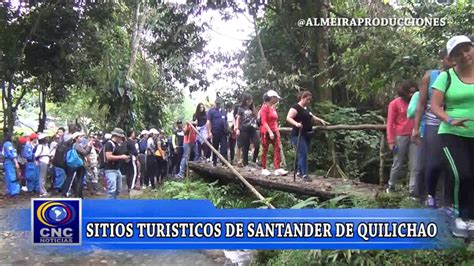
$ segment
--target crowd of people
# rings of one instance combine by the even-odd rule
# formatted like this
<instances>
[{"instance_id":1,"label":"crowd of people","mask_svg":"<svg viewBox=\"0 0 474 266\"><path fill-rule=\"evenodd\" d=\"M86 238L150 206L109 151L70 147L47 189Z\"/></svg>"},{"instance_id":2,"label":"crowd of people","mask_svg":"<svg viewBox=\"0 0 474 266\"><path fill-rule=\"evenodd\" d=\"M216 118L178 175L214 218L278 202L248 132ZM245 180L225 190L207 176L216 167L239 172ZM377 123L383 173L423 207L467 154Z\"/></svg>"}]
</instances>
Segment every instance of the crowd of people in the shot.
<instances>
[{"instance_id":1,"label":"crowd of people","mask_svg":"<svg viewBox=\"0 0 474 266\"><path fill-rule=\"evenodd\" d=\"M275 90L269 90L264 94L263 102L258 109L250 93L243 93L239 105L225 104L221 98L217 98L214 105L208 111L202 103L198 104L193 116L188 122L176 121L175 131L168 138L163 131L155 128L141 131L139 135L132 130L126 133L119 127L107 134L91 134L86 138L78 126L72 125L67 130L60 128L50 142L47 135L40 133L21 137L18 141L18 147L14 147L11 136L5 136L3 151L7 194L16 195L22 190L36 192L42 197L50 196L46 184L49 179L52 190L65 196L83 197L82 189L85 185L94 193L100 194L99 176L105 180L109 198L117 198L122 190L122 176L125 176L129 192L133 189L155 188L168 176L182 179L186 175L187 161L204 161L217 166L219 160L217 154L212 152L207 142L226 160L230 157L231 163L246 170L249 166L249 153L252 157L252 165L261 167L262 176L272 176L267 163L269 145L273 146L273 174L277 176L285 175L289 172L281 167L281 142L277 104L281 98ZM438 179L445 178L445 205L452 203L455 220L455 234L460 236L465 234L470 225L468 221L474 218L474 194L470 191L474 186L474 88L474 53L473 42L466 36L460 35L450 39L442 53L440 69L430 70L423 76L420 86L414 81L405 80L397 88L398 97L389 103L387 119L387 143L393 154L393 162L388 183L387 193L394 192L405 162L408 157L410 178L408 189L411 196L425 200L426 205L433 208L437 207L436 194ZM308 156L313 126L316 122L326 126L327 122L308 111L313 96L308 90L298 94L298 102L289 109L285 122L292 126L291 139L296 150L297 158L295 169L302 180L311 181L308 170Z\"/></svg>"},{"instance_id":2,"label":"crowd of people","mask_svg":"<svg viewBox=\"0 0 474 266\"><path fill-rule=\"evenodd\" d=\"M443 199L445 207L452 213L454 218L453 234L457 236L466 236L469 229L474 230L474 193L470 193L474 185L474 53L473 42L468 36L458 35L448 40L446 47L440 54L440 69L428 70L422 78L419 88L416 82L405 80L397 88L398 97L389 103L388 107L387 128L387 140L389 148L393 154L393 163L391 168L387 191L388 193L395 192L397 180L402 173L402 168L407 158L409 162L409 192L412 197L424 200L427 207L434 208L440 205L436 199ZM438 183L443 178L445 195L436 195Z\"/></svg>"},{"instance_id":3,"label":"crowd of people","mask_svg":"<svg viewBox=\"0 0 474 266\"><path fill-rule=\"evenodd\" d=\"M7 193L11 195L19 194L21 190L36 193L41 197L48 197L52 195L83 197L83 189L87 188L92 194L103 195L103 187L107 187L107 198L116 199L122 190L123 176L129 192L133 189L155 188L167 177L182 179L186 176L187 161L207 162L217 166L219 160L223 165L225 161L219 159L217 153L211 152L211 145L226 161L230 156L230 163L245 170L249 167L249 152L253 155L252 166L261 167L263 176L271 175L267 162L269 146L273 145L273 174L277 176L285 175L289 172L281 167L281 143L276 105L281 98L276 91L270 90L265 93L261 107L257 108L250 93L243 93L240 103L234 106L230 104L224 105L222 98L217 98L214 105L207 111L203 103L199 103L193 116L188 122L176 121L175 128L170 136L166 136L163 130L156 129L142 130L139 134L133 130L126 133L118 127L106 134L99 132L86 136L78 125L70 125L67 130L60 127L52 138L45 133L31 133L18 138L16 148L11 136L6 136L3 149ZM310 135L312 131L312 122L327 123L306 110L313 96L308 90L299 94L299 102L290 109L287 120L293 127L292 136L296 144L296 138L303 139L298 146L298 175L305 181L311 181L308 175L307 157Z\"/></svg>"}]
</instances>

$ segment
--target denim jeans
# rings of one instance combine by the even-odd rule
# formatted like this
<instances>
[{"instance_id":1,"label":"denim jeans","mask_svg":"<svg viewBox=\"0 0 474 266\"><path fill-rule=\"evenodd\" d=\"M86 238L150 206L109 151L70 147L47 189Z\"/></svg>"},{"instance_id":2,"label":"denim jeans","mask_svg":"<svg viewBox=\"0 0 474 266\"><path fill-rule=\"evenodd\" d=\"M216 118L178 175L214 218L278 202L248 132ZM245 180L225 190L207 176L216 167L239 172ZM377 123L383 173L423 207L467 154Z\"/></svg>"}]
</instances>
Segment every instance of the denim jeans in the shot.
<instances>
[{"instance_id":1,"label":"denim jeans","mask_svg":"<svg viewBox=\"0 0 474 266\"><path fill-rule=\"evenodd\" d=\"M180 169L179 174L180 176L184 176L186 171L186 161L189 160L190 160L190 156L191 152L194 148L196 145L192 143L185 143L187 144L183 144L183 156L180 163Z\"/></svg>"},{"instance_id":2,"label":"denim jeans","mask_svg":"<svg viewBox=\"0 0 474 266\"><path fill-rule=\"evenodd\" d=\"M310 137L306 136L301 136L299 142L298 150L297 153L298 153L297 170L299 171L300 175L307 175L308 173L308 148L310 144ZM298 146L298 136L292 136L292 142L296 150L297 144Z\"/></svg>"},{"instance_id":3,"label":"denim jeans","mask_svg":"<svg viewBox=\"0 0 474 266\"><path fill-rule=\"evenodd\" d=\"M120 171L118 170L105 170L105 177L107 182L108 194L108 198L111 199L116 199L122 189L122 175Z\"/></svg>"},{"instance_id":4,"label":"denim jeans","mask_svg":"<svg viewBox=\"0 0 474 266\"><path fill-rule=\"evenodd\" d=\"M402 173L403 167L407 157L409 162L409 173L410 177L409 182L409 193L415 196L418 196L416 192L419 191L418 187L423 184L419 181L420 176L421 166L419 162L418 149L419 149L418 145L412 142L410 136L396 136L396 145L398 146L398 150L394 153L393 158L393 163L391 169L389 183L390 186L395 186L396 182Z\"/></svg>"}]
</instances>

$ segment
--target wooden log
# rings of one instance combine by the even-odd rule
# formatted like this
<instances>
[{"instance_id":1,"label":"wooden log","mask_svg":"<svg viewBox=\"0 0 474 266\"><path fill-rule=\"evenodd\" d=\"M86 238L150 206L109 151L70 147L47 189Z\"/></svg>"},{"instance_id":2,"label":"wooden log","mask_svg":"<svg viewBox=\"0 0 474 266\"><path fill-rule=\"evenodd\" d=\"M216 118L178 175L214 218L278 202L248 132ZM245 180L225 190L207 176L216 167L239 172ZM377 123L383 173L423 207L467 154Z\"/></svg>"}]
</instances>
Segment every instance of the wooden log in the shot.
<instances>
[{"instance_id":1,"label":"wooden log","mask_svg":"<svg viewBox=\"0 0 474 266\"><path fill-rule=\"evenodd\" d=\"M333 198L338 195L354 195L366 197L375 197L378 192L378 186L376 185L363 183L351 180L345 181L340 178L329 178L319 177L313 178L310 183L299 180L294 183L291 176L279 177L264 177L251 173L247 173L244 178L253 185L265 188L283 191L293 193L300 195L315 196L322 200L327 200ZM216 179L233 182L238 182L234 174L224 167L213 167L212 165L189 161L189 166L192 171L199 174L203 177Z\"/></svg>"},{"instance_id":2,"label":"wooden log","mask_svg":"<svg viewBox=\"0 0 474 266\"><path fill-rule=\"evenodd\" d=\"M313 126L313 130L327 131L346 130L377 130L381 131L386 130L386 125L372 124L349 125L344 125L342 124L340 125L320 126ZM292 129L291 127L280 127L280 133L291 133Z\"/></svg>"},{"instance_id":3,"label":"wooden log","mask_svg":"<svg viewBox=\"0 0 474 266\"><path fill-rule=\"evenodd\" d=\"M218 158L230 169L233 174L239 178L242 183L260 200L268 207L272 209L276 208L256 190L239 172L235 170L235 169L220 153L220 152L215 149L206 139L202 137L197 129L191 124L193 123L187 122L190 126L196 133L205 143Z\"/></svg>"}]
</instances>

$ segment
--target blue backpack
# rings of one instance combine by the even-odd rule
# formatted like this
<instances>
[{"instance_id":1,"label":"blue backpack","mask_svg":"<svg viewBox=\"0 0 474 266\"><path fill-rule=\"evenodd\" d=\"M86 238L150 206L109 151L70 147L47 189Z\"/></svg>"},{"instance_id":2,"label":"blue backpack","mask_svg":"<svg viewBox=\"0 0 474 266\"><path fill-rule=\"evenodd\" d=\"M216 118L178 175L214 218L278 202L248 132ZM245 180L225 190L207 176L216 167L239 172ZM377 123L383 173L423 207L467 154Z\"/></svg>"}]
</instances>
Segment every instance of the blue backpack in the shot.
<instances>
[{"instance_id":1,"label":"blue backpack","mask_svg":"<svg viewBox=\"0 0 474 266\"><path fill-rule=\"evenodd\" d=\"M144 154L146 153L147 145L147 139L141 139L139 142L139 153Z\"/></svg>"},{"instance_id":2,"label":"blue backpack","mask_svg":"<svg viewBox=\"0 0 474 266\"><path fill-rule=\"evenodd\" d=\"M66 155L66 162L69 167L74 168L78 168L84 165L84 162L77 152L77 151L75 148L75 143L72 148L72 149L69 150Z\"/></svg>"}]
</instances>

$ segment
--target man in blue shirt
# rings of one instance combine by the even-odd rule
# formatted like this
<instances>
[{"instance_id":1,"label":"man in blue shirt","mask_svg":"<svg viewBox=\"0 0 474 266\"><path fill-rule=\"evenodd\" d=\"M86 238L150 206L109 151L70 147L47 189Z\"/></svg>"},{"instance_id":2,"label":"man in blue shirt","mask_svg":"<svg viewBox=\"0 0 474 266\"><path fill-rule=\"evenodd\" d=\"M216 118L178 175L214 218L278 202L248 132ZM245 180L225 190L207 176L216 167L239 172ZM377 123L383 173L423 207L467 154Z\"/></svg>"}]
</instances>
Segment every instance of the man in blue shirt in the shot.
<instances>
[{"instance_id":1,"label":"man in blue shirt","mask_svg":"<svg viewBox=\"0 0 474 266\"><path fill-rule=\"evenodd\" d=\"M215 102L215 106L208 111L207 116L207 126L209 134L209 138L212 140L212 144L215 149L220 151L221 155L227 160L227 136L228 132L227 115L226 111L223 107L223 100L218 97ZM217 165L217 157L214 153L212 159L214 167Z\"/></svg>"},{"instance_id":2,"label":"man in blue shirt","mask_svg":"<svg viewBox=\"0 0 474 266\"><path fill-rule=\"evenodd\" d=\"M20 193L20 185L17 178L17 170L19 169L19 165L17 161L17 153L15 148L13 147L11 135L6 133L5 140L2 150L2 153L4 157L4 167L5 177L6 191L8 195L14 196Z\"/></svg>"}]
</instances>

